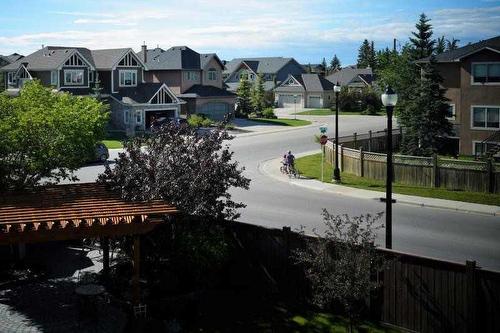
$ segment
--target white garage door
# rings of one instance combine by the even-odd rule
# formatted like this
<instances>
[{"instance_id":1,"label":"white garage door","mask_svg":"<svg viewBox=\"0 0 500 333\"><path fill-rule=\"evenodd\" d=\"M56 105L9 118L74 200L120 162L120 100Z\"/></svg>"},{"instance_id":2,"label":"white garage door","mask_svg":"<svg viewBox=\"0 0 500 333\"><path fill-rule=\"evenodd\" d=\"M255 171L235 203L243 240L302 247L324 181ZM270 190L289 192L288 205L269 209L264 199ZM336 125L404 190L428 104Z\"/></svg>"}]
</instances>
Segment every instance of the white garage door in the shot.
<instances>
[{"instance_id":1,"label":"white garage door","mask_svg":"<svg viewBox=\"0 0 500 333\"><path fill-rule=\"evenodd\" d=\"M292 94L279 94L278 99L278 106L280 107L289 108L293 108L296 103L297 108L302 106L302 95L298 94L297 93L296 97L294 101L294 95Z\"/></svg>"},{"instance_id":2,"label":"white garage door","mask_svg":"<svg viewBox=\"0 0 500 333\"><path fill-rule=\"evenodd\" d=\"M309 96L309 103L308 107L311 108L321 108L321 100L320 96Z\"/></svg>"}]
</instances>

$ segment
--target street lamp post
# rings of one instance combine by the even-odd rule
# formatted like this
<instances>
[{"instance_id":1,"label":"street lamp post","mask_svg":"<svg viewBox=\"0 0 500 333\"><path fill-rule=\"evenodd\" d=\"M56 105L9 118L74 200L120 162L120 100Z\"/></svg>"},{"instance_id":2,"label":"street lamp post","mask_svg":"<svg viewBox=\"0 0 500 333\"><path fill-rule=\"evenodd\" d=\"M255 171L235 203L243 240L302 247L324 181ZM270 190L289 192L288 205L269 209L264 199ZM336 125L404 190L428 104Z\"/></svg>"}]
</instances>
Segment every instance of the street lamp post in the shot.
<instances>
[{"instance_id":1,"label":"street lamp post","mask_svg":"<svg viewBox=\"0 0 500 333\"><path fill-rule=\"evenodd\" d=\"M338 140L338 128L339 106L339 94L341 90L341 88L339 82L337 82L334 86L335 99L336 105L335 127L335 165L333 175L333 179L336 183L340 183L341 181L340 171L339 167L338 158L339 147Z\"/></svg>"},{"instance_id":2,"label":"street lamp post","mask_svg":"<svg viewBox=\"0 0 500 333\"><path fill-rule=\"evenodd\" d=\"M393 171L392 144L392 125L393 109L397 102L398 98L397 94L393 90L389 85L385 92L381 97L383 105L386 107L387 115L387 159L386 194L386 248L391 249L392 247L392 193Z\"/></svg>"}]
</instances>

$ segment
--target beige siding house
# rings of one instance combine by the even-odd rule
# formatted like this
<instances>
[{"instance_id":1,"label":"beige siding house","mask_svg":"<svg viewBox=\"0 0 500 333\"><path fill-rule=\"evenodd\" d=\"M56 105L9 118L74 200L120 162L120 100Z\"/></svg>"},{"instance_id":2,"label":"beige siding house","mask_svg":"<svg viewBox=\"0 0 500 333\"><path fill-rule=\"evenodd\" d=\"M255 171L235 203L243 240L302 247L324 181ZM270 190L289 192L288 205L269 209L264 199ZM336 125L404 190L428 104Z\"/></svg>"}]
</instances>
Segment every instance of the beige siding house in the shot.
<instances>
[{"instance_id":1,"label":"beige siding house","mask_svg":"<svg viewBox=\"0 0 500 333\"><path fill-rule=\"evenodd\" d=\"M302 74L297 76L291 75L281 84L275 89L275 104L277 107L292 108L326 108L331 106L334 101L333 83L327 80L319 74Z\"/></svg>"}]
</instances>

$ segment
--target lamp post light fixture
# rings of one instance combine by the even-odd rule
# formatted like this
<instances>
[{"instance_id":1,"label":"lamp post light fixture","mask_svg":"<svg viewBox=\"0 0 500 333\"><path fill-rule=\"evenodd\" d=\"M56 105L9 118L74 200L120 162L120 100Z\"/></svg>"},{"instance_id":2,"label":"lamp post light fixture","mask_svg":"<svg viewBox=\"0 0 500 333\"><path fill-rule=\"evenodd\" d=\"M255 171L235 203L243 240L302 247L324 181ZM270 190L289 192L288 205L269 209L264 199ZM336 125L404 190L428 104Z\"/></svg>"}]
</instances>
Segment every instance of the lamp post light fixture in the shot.
<instances>
[{"instance_id":1,"label":"lamp post light fixture","mask_svg":"<svg viewBox=\"0 0 500 333\"><path fill-rule=\"evenodd\" d=\"M335 159L334 157L335 165L333 175L333 179L336 183L340 183L341 181L340 171L339 167L338 158L339 151L338 136L338 128L339 106L339 94L341 90L341 87L338 81L334 86L335 100L336 105L335 110L336 110L335 115Z\"/></svg>"},{"instance_id":2,"label":"lamp post light fixture","mask_svg":"<svg viewBox=\"0 0 500 333\"><path fill-rule=\"evenodd\" d=\"M387 159L386 166L387 164L386 189L386 248L392 249L392 191L393 173L392 142L392 123L393 111L398 99L397 95L389 85L385 92L381 96L382 103L386 107L387 117Z\"/></svg>"}]
</instances>

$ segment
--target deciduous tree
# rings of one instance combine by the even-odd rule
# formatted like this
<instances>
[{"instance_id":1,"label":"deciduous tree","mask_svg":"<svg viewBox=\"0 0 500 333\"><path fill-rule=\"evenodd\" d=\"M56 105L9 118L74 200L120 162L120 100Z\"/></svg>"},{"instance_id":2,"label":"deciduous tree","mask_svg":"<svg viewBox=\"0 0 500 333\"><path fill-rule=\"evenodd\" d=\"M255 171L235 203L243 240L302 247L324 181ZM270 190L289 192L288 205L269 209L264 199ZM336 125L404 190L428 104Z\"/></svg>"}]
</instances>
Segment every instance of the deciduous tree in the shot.
<instances>
[{"instance_id":1,"label":"deciduous tree","mask_svg":"<svg viewBox=\"0 0 500 333\"><path fill-rule=\"evenodd\" d=\"M74 96L69 93L55 92L48 88L43 87L37 80L25 83L19 97L12 98L5 95L0 95L0 189L22 189L31 188L46 183L56 183L63 179L75 179L73 172L85 163L95 152L95 146L98 141L104 138L106 124L108 120L108 114L104 105L93 97Z\"/></svg>"},{"instance_id":2,"label":"deciduous tree","mask_svg":"<svg viewBox=\"0 0 500 333\"><path fill-rule=\"evenodd\" d=\"M384 264L384 258L377 253L375 245L376 233L382 226L378 222L382 214L353 217L346 215L332 215L324 208L323 213L324 223L326 227L324 234L317 234L317 238L308 241L305 249L296 251L293 257L298 264L304 267L306 276L311 283L313 293L312 298L313 303L324 308L332 308L335 301L340 303L349 316L351 333L354 321L363 307L364 301L378 285L372 278L372 274L382 268Z\"/></svg>"},{"instance_id":3,"label":"deciduous tree","mask_svg":"<svg viewBox=\"0 0 500 333\"><path fill-rule=\"evenodd\" d=\"M238 209L244 207L244 203L232 201L229 191L232 187L248 189L250 180L242 175L244 169L239 167L238 162L232 160L233 153L229 149L226 141L232 139L222 126L207 133L199 134L194 128L187 126L179 126L173 123L167 123L158 128L147 141L147 147L142 147L145 139L136 138L125 144L125 152L119 154L113 169L108 166L103 174L99 175L99 182L105 183L127 200L140 201L163 200L173 204L184 213L209 219L233 220L239 216Z\"/></svg>"}]
</instances>

